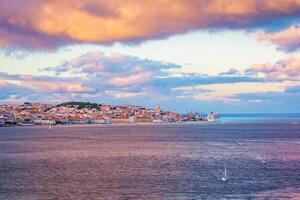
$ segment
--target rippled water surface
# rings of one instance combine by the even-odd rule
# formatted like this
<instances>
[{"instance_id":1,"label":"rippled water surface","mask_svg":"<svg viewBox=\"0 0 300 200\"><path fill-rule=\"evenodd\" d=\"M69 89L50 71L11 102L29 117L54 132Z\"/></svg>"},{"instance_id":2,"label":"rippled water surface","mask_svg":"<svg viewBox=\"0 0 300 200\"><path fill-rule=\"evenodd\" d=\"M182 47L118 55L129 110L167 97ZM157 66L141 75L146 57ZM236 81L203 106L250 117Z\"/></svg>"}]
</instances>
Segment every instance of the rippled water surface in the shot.
<instances>
[{"instance_id":1,"label":"rippled water surface","mask_svg":"<svg viewBox=\"0 0 300 200\"><path fill-rule=\"evenodd\" d=\"M44 127L22 128L0 128L0 199L23 199L27 200L62 199L227 199L300 199L300 124L287 122L266 122L264 123L210 123L188 124L138 125L110 125L98 127L55 127L50 130ZM226 160L229 179L225 182L220 181Z\"/></svg>"}]
</instances>

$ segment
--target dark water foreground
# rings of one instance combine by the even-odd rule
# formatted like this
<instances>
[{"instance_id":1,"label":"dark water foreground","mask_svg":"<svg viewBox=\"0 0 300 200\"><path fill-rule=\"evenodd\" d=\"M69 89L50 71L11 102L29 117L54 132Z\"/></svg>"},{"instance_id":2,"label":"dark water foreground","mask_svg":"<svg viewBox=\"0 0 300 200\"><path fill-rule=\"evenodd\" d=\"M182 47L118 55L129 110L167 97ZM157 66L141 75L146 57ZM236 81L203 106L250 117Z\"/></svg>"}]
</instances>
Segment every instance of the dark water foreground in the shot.
<instances>
[{"instance_id":1,"label":"dark water foreground","mask_svg":"<svg viewBox=\"0 0 300 200\"><path fill-rule=\"evenodd\" d=\"M41 127L27 128L0 128L0 199L23 199L27 200L62 199L189 199L300 199L300 124L286 122L280 123L269 122L265 123L213 123L191 124L120 126L86 127L56 127L50 130ZM223 172L225 159L227 164L229 178L227 182L220 181Z\"/></svg>"}]
</instances>

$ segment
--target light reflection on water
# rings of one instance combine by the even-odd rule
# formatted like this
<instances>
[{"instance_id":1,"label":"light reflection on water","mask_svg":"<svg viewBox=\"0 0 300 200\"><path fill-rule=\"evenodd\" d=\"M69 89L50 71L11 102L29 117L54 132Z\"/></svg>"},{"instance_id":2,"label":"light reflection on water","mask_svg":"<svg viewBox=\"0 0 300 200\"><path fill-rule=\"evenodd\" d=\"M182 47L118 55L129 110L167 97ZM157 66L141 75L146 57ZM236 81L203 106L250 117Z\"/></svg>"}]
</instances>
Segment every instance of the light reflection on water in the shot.
<instances>
[{"instance_id":1,"label":"light reflection on water","mask_svg":"<svg viewBox=\"0 0 300 200\"><path fill-rule=\"evenodd\" d=\"M169 199L244 199L251 198L300 199L300 125L287 123L268 123L219 123L156 125L140 125L89 127L56 127L51 130L43 127L27 128L0 128L0 199ZM226 183L220 181L226 160L229 179Z\"/></svg>"}]
</instances>

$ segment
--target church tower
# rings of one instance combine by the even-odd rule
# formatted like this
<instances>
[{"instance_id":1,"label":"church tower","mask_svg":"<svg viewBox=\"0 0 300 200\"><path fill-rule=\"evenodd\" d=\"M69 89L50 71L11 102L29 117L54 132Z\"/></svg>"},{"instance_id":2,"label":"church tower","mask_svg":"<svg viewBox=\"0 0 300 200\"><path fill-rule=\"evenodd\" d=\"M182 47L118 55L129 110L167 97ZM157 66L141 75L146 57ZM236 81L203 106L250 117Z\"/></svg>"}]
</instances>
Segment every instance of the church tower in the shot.
<instances>
[{"instance_id":1,"label":"church tower","mask_svg":"<svg viewBox=\"0 0 300 200\"><path fill-rule=\"evenodd\" d=\"M155 112L158 113L162 112L161 111L161 108L159 104L158 104L156 108L155 107Z\"/></svg>"}]
</instances>

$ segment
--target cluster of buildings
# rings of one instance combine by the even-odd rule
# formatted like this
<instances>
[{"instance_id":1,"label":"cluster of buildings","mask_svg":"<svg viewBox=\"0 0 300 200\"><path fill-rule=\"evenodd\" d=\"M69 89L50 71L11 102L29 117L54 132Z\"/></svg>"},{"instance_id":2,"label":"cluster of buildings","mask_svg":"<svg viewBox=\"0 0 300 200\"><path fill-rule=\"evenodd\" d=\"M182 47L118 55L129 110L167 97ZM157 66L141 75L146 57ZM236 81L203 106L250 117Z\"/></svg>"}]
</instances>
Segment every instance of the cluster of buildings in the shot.
<instances>
[{"instance_id":1,"label":"cluster of buildings","mask_svg":"<svg viewBox=\"0 0 300 200\"><path fill-rule=\"evenodd\" d=\"M163 111L158 105L155 109L151 109L139 106L129 105L123 105L115 106L104 104L98 104L86 102L68 102L56 105L36 103L25 103L21 105L0 105L0 126L7 126L18 125L22 126L39 125L68 124L99 124L122 123L129 123L152 122L156 123L171 122L196 121L207 120L207 117L195 113L191 113L184 115L175 112Z\"/></svg>"}]
</instances>

